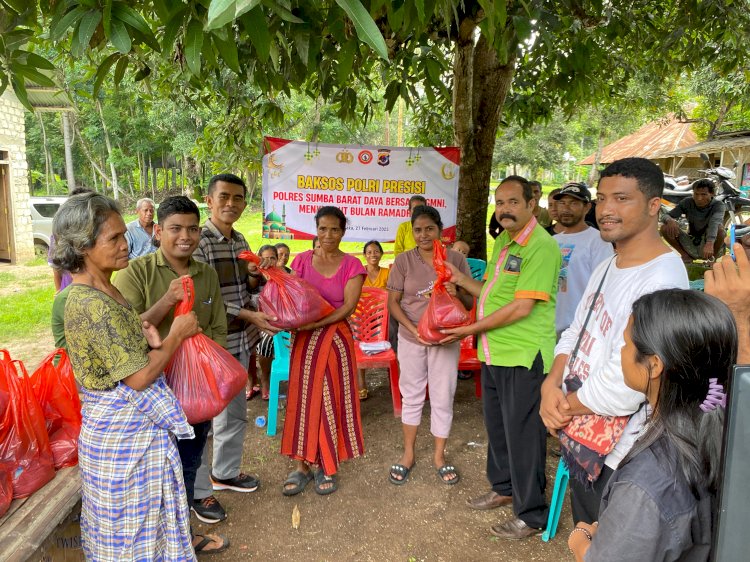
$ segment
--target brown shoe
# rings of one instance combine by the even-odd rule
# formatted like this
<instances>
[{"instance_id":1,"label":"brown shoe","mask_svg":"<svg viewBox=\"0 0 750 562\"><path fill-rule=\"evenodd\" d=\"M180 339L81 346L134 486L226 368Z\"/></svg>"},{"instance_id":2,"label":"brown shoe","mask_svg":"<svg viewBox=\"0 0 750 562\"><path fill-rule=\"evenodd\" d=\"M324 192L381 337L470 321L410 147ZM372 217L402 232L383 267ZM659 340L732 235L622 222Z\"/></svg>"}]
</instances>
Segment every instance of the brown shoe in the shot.
<instances>
[{"instance_id":1,"label":"brown shoe","mask_svg":"<svg viewBox=\"0 0 750 562\"><path fill-rule=\"evenodd\" d=\"M495 536L501 539L512 540L517 540L542 534L543 530L530 527L523 521L517 518L515 518L491 527L490 532Z\"/></svg>"},{"instance_id":2,"label":"brown shoe","mask_svg":"<svg viewBox=\"0 0 750 562\"><path fill-rule=\"evenodd\" d=\"M493 490L490 490L489 492L473 499L467 500L469 507L476 510L488 510L512 504L512 496L501 496Z\"/></svg>"}]
</instances>

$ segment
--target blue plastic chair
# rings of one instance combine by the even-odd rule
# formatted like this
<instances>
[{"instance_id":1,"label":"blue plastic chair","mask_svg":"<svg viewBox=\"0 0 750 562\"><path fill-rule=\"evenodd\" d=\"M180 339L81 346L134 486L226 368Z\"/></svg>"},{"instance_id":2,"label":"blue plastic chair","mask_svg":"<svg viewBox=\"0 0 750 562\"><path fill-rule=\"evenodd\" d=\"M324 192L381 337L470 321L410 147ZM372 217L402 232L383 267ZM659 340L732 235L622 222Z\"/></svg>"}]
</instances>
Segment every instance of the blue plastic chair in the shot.
<instances>
[{"instance_id":1,"label":"blue plastic chair","mask_svg":"<svg viewBox=\"0 0 750 562\"><path fill-rule=\"evenodd\" d=\"M564 460L561 458L558 464L554 487L551 500L546 530L542 533L542 540L548 542L553 539L556 533L569 479L569 471Z\"/></svg>"},{"instance_id":2,"label":"blue plastic chair","mask_svg":"<svg viewBox=\"0 0 750 562\"><path fill-rule=\"evenodd\" d=\"M282 331L275 334L273 338L274 348L274 358L271 366L268 410L267 421L267 436L276 436L280 382L289 380L290 357L290 343L291 333Z\"/></svg>"},{"instance_id":3,"label":"blue plastic chair","mask_svg":"<svg viewBox=\"0 0 750 562\"><path fill-rule=\"evenodd\" d=\"M487 263L483 260L475 258L467 258L467 261L470 268L473 279L482 281L486 270Z\"/></svg>"}]
</instances>

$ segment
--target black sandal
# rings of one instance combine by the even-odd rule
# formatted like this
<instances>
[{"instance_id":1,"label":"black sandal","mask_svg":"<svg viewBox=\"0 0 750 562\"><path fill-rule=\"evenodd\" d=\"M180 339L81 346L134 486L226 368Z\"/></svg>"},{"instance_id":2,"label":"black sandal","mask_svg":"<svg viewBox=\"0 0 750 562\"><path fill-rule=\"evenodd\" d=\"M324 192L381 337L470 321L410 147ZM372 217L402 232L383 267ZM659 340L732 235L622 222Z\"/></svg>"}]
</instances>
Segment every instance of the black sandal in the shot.
<instances>
[{"instance_id":1,"label":"black sandal","mask_svg":"<svg viewBox=\"0 0 750 562\"><path fill-rule=\"evenodd\" d=\"M302 492L310 481L313 480L313 475L310 471L304 472L296 470L289 474L282 486L282 492L284 496L293 496ZM288 488L286 487L286 486L293 483L294 487Z\"/></svg>"},{"instance_id":2,"label":"black sandal","mask_svg":"<svg viewBox=\"0 0 750 562\"><path fill-rule=\"evenodd\" d=\"M437 468L437 473L441 481L442 482L447 485L454 485L458 483L460 479L460 477L454 465L444 465L438 469ZM447 475L453 475L453 477L447 480L443 477Z\"/></svg>"},{"instance_id":3,"label":"black sandal","mask_svg":"<svg viewBox=\"0 0 750 562\"><path fill-rule=\"evenodd\" d=\"M389 482L395 485L401 485L405 484L408 479L409 475L411 471L414 467L416 463L413 463L411 467L407 467L401 464L395 464L391 466L389 473ZM401 476L401 479L395 478L394 474L395 475Z\"/></svg>"},{"instance_id":4,"label":"black sandal","mask_svg":"<svg viewBox=\"0 0 750 562\"><path fill-rule=\"evenodd\" d=\"M196 554L209 555L220 553L226 551L230 544L230 540L222 535L214 535L222 541L222 546L216 549L204 550L206 546L216 541L208 537L208 536L196 534L192 538L199 537L202 539L198 544L193 547Z\"/></svg>"},{"instance_id":5,"label":"black sandal","mask_svg":"<svg viewBox=\"0 0 750 562\"><path fill-rule=\"evenodd\" d=\"M327 476L321 468L315 474L315 480L314 489L317 494L322 495L327 495L332 493L336 491L338 487L337 482L335 476ZM322 488L323 484L328 484L331 483L332 485L326 488Z\"/></svg>"}]
</instances>

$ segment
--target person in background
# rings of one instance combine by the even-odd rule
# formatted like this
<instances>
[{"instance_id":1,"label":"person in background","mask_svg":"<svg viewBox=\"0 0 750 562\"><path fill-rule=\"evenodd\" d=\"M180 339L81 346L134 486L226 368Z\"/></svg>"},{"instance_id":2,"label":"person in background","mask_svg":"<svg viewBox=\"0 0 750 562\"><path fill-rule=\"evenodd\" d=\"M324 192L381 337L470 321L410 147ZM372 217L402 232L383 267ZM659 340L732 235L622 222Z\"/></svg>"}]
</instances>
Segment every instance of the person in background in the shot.
<instances>
[{"instance_id":1,"label":"person in background","mask_svg":"<svg viewBox=\"0 0 750 562\"><path fill-rule=\"evenodd\" d=\"M313 249L317 249L320 248L320 245L318 236L315 236L312 241L312 247Z\"/></svg>"},{"instance_id":2,"label":"person in background","mask_svg":"<svg viewBox=\"0 0 750 562\"><path fill-rule=\"evenodd\" d=\"M73 279L65 306L65 332L70 360L83 394L82 425L78 442L81 483L81 537L86 560L195 560L190 531L189 513L176 439L193 439L194 433L176 399L164 380L163 371L173 354L184 340L200 332L199 322L194 312L176 318L163 341L149 322L143 322L136 311L111 282L111 274L128 266L128 244L125 237L126 227L116 202L99 194L87 193L71 197L62 205L53 220L53 230L57 243L53 260L53 267L71 272Z\"/></svg>"},{"instance_id":3,"label":"person in background","mask_svg":"<svg viewBox=\"0 0 750 562\"><path fill-rule=\"evenodd\" d=\"M379 265L383 255L383 250L381 244L375 240L371 240L365 244L363 251L365 256L365 268L367 272L364 282L363 287L372 287L385 289L389 274L389 268ZM358 369L358 382L359 396L360 400L367 400L368 396L368 390L366 384L365 369Z\"/></svg>"},{"instance_id":4,"label":"person in background","mask_svg":"<svg viewBox=\"0 0 750 562\"><path fill-rule=\"evenodd\" d=\"M551 225L552 220L547 209L541 206L540 203L542 196L542 184L537 181L529 181L536 204L534 210L534 216L542 227L545 228Z\"/></svg>"},{"instance_id":5,"label":"person in background","mask_svg":"<svg viewBox=\"0 0 750 562\"><path fill-rule=\"evenodd\" d=\"M399 388L402 395L402 424L404 451L400 459L390 467L388 479L393 485L404 485L415 463L415 445L428 385L430 392L430 431L434 438L433 463L441 483L452 485L459 482L460 476L455 466L445 461L445 449L452 425L454 400L457 383L457 370L461 346L458 341L437 345L426 343L419 335L417 326L427 307L437 275L433 266L434 240L440 240L443 226L439 212L431 206L418 206L412 212L413 234L418 246L396 257L388 283L388 298L389 312L400 323L398 355L400 370ZM448 249L446 261L466 275L471 276L466 258L457 252ZM448 293L459 298L466 310L470 310L474 299L465 291L456 289L454 284L446 283Z\"/></svg>"},{"instance_id":6,"label":"person in background","mask_svg":"<svg viewBox=\"0 0 750 562\"><path fill-rule=\"evenodd\" d=\"M158 208L158 222L155 226L154 238L158 248L156 252L133 260L115 278L114 285L140 316L141 320L157 327L160 337L166 339L174 321L174 306L185 298L182 283L183 276L191 277L194 285L195 297L194 311L201 329L205 335L225 347L226 343L226 317L217 273L207 265L196 261L191 257L200 239L200 212L194 202L182 195L165 199ZM187 500L192 503L196 475L212 424L209 420L192 425L194 438L178 440L177 445L181 460ZM224 536L208 535L193 535L193 546L197 553L217 553L226 550L230 542Z\"/></svg>"},{"instance_id":7,"label":"person in background","mask_svg":"<svg viewBox=\"0 0 750 562\"><path fill-rule=\"evenodd\" d=\"M722 202L714 199L715 193L715 184L711 179L705 178L695 182L692 187L693 195L689 198L684 199L668 212L660 231L665 240L680 253L685 263L690 263L695 259L713 260L720 252L724 244L724 238L726 234L723 228L724 212L724 206ZM677 221L683 214L687 217L689 228L689 233L682 232Z\"/></svg>"},{"instance_id":8,"label":"person in background","mask_svg":"<svg viewBox=\"0 0 750 562\"><path fill-rule=\"evenodd\" d=\"M400 254L417 246L413 237L412 230L411 220L406 220L399 225L396 236L394 246L394 258ZM418 206L427 204L426 198L420 195L414 195L409 200L408 208L410 217L414 209Z\"/></svg>"},{"instance_id":9,"label":"person in background","mask_svg":"<svg viewBox=\"0 0 750 562\"><path fill-rule=\"evenodd\" d=\"M597 523L577 522L567 543L578 562L619 561L709 561L717 514L718 495L721 481L721 446L729 378L737 355L737 328L731 313L718 299L692 290L667 289L647 294L636 300L624 334L624 345L621 350L623 378L628 387L645 395L651 412L642 434L612 476L603 495Z\"/></svg>"},{"instance_id":10,"label":"person in background","mask_svg":"<svg viewBox=\"0 0 750 562\"><path fill-rule=\"evenodd\" d=\"M381 245L378 241L372 240L365 244L363 252L365 257L366 263L365 268L367 272L363 286L368 287L375 287L385 289L389 273L389 267L380 266L380 262L384 253Z\"/></svg>"},{"instance_id":11,"label":"person in background","mask_svg":"<svg viewBox=\"0 0 750 562\"><path fill-rule=\"evenodd\" d=\"M273 333L261 331L260 336L260 340L256 348L257 360L259 369L260 387L262 400L266 401L269 400L270 376L274 353ZM278 255L276 247L272 245L262 245L258 251L258 256L270 267L279 267L278 262ZM261 278L257 290L259 294L266 282L266 278Z\"/></svg>"},{"instance_id":12,"label":"person in background","mask_svg":"<svg viewBox=\"0 0 750 562\"><path fill-rule=\"evenodd\" d=\"M297 255L291 265L295 273L318 288L321 294L336 310L317 322L298 327L292 336L287 404L282 440L281 453L296 461L296 467L283 483L282 493L287 497L301 493L309 482L314 479L314 490L320 495L332 494L338 487L337 475L339 462L361 456L364 452L359 402L356 391L355 353L353 335L347 319L356 308L366 272L359 259L344 253L339 247L345 232L347 220L340 208L325 205L317 210L315 218L320 247ZM319 467L313 474L311 464Z\"/></svg>"},{"instance_id":13,"label":"person in background","mask_svg":"<svg viewBox=\"0 0 750 562\"><path fill-rule=\"evenodd\" d=\"M467 242L461 240L457 240L459 241L454 242L451 249L461 254L465 257L469 257L470 248Z\"/></svg>"},{"instance_id":14,"label":"person in background","mask_svg":"<svg viewBox=\"0 0 750 562\"><path fill-rule=\"evenodd\" d=\"M557 201L553 198L562 190L559 188L555 188L547 195L548 211L552 223L547 227L544 228L549 234L553 236L564 231L564 227L558 222L559 220L557 210Z\"/></svg>"},{"instance_id":15,"label":"person in background","mask_svg":"<svg viewBox=\"0 0 750 562\"><path fill-rule=\"evenodd\" d=\"M126 240L127 238L129 253L129 259L133 259L156 251L156 247L153 243L154 235L154 225L155 205L153 200L149 198L142 198L137 201L136 206L136 210L138 218L127 225Z\"/></svg>"},{"instance_id":16,"label":"person in background","mask_svg":"<svg viewBox=\"0 0 750 562\"><path fill-rule=\"evenodd\" d=\"M206 199L210 214L201 231L201 238L192 258L212 267L218 275L227 319L227 349L246 369L255 364L255 348L260 338L259 329L273 333L279 331L268 323L269 315L251 309L250 291L259 284L261 275L256 264L246 262L238 257L239 253L250 249L243 235L233 228L245 209L247 192L245 182L234 174L217 174L210 179ZM237 394L222 412L213 419L213 457L210 463L206 447L201 465L196 476L195 495L192 508L197 517L207 523L226 519L226 512L213 495L212 491L223 490L247 493L256 491L261 484L257 477L241 471L244 441L247 423L246 395L244 391Z\"/></svg>"},{"instance_id":17,"label":"person in background","mask_svg":"<svg viewBox=\"0 0 750 562\"><path fill-rule=\"evenodd\" d=\"M290 249L288 245L284 243L277 243L275 246L278 256L277 265L282 268L288 273L291 273L292 269L286 266L290 257Z\"/></svg>"},{"instance_id":18,"label":"person in background","mask_svg":"<svg viewBox=\"0 0 750 562\"><path fill-rule=\"evenodd\" d=\"M567 184L555 195L556 211L563 232L554 236L562 255L562 264L559 277L555 323L555 327L558 337L570 326L579 303L588 284L589 279L598 265L614 255L612 244L604 241L598 231L588 226L584 220L591 203L591 195L586 184L573 182Z\"/></svg>"}]
</instances>

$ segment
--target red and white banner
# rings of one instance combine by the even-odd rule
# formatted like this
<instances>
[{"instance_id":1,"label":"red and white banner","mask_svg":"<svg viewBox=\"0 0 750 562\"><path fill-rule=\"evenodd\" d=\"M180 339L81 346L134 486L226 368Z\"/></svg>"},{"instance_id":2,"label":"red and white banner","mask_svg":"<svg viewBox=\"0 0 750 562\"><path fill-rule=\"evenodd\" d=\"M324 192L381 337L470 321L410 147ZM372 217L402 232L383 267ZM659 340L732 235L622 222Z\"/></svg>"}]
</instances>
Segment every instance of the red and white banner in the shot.
<instances>
[{"instance_id":1,"label":"red and white banner","mask_svg":"<svg viewBox=\"0 0 750 562\"><path fill-rule=\"evenodd\" d=\"M316 234L314 215L321 206L332 205L340 208L349 220L344 240L353 241L394 241L399 224L409 219L408 202L413 195L421 195L439 211L444 225L443 238L453 240L455 235L460 150L456 147L423 148L354 146L312 143L265 137L266 153L263 159L263 202L264 210L263 237L274 239L312 239Z\"/></svg>"}]
</instances>

